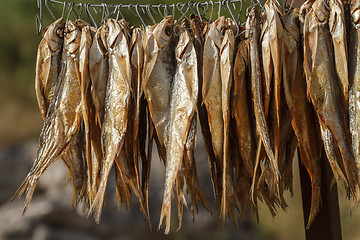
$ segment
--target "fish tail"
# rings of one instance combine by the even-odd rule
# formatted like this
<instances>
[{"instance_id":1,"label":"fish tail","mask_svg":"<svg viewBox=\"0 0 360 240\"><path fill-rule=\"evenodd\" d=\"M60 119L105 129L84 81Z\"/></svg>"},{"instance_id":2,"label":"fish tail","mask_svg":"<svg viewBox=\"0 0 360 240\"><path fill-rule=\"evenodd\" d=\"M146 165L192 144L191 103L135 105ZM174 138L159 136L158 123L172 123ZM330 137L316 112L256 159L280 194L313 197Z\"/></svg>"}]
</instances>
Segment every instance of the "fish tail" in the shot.
<instances>
[{"instance_id":1,"label":"fish tail","mask_svg":"<svg viewBox=\"0 0 360 240\"><path fill-rule=\"evenodd\" d=\"M25 191L26 196L25 198L23 212L22 214L24 215L27 210L30 203L37 184L38 180L39 177L35 175L28 175L25 179L21 185L15 193L11 200L11 202L16 198L20 198L24 193Z\"/></svg>"},{"instance_id":2,"label":"fish tail","mask_svg":"<svg viewBox=\"0 0 360 240\"><path fill-rule=\"evenodd\" d=\"M170 229L171 211L171 198L166 200L165 202L165 197L164 199L161 212L160 220L158 228L158 230L160 230L164 217L166 217L166 223L165 232L163 233L168 234L169 234Z\"/></svg>"},{"instance_id":3,"label":"fish tail","mask_svg":"<svg viewBox=\"0 0 360 240\"><path fill-rule=\"evenodd\" d=\"M107 181L111 168L113 164L113 160L110 164L104 168L101 178L97 193L94 199L92 204L91 204L88 216L93 212L94 212L94 217L96 222L99 223L100 221L103 204L105 196L105 192L107 183ZM103 162L107 162L106 160Z\"/></svg>"},{"instance_id":4,"label":"fish tail","mask_svg":"<svg viewBox=\"0 0 360 240\"><path fill-rule=\"evenodd\" d=\"M321 203L321 199L320 184L316 184L318 183L314 182L314 179L311 179L312 185L312 191L311 204L309 217L306 229L309 229L317 214L320 208Z\"/></svg>"}]
</instances>

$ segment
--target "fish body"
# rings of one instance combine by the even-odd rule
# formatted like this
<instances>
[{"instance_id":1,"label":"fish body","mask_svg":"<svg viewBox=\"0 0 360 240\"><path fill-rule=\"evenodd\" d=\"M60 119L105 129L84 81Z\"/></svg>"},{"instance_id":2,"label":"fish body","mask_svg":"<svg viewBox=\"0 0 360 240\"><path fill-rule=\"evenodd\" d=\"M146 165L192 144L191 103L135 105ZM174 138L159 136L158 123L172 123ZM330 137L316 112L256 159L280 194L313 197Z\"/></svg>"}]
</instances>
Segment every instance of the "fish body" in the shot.
<instances>
[{"instance_id":1,"label":"fish body","mask_svg":"<svg viewBox=\"0 0 360 240\"><path fill-rule=\"evenodd\" d=\"M144 59L143 82L143 87L152 121L153 121L160 146L158 146L158 150L167 146L170 115L170 104L171 86L175 73L176 60L175 59L175 45L173 31L174 19L169 15L153 28L152 33L147 36L145 40Z\"/></svg>"},{"instance_id":2,"label":"fish body","mask_svg":"<svg viewBox=\"0 0 360 240\"><path fill-rule=\"evenodd\" d=\"M332 39L334 53L335 63L336 72L338 76L338 84L340 87L340 91L341 103L344 111L346 122L346 129L348 126L348 92L349 88L348 71L348 62L347 37L345 21L344 10L343 2L339 0L329 0L330 11L329 20L329 26Z\"/></svg>"},{"instance_id":3,"label":"fish body","mask_svg":"<svg viewBox=\"0 0 360 240\"><path fill-rule=\"evenodd\" d=\"M40 136L39 147L35 161L28 175L13 197L20 196L26 191L26 195L24 211L25 212L30 202L38 180L45 170L62 155L66 153L73 137L79 130L81 119L81 93L80 84L79 59L79 52L81 33L76 25L70 20L65 32L65 37L63 51L63 64L58 83L55 91L54 96L51 100Z\"/></svg>"},{"instance_id":4,"label":"fish body","mask_svg":"<svg viewBox=\"0 0 360 240\"><path fill-rule=\"evenodd\" d=\"M108 53L107 38L109 33L109 29L106 25L102 25L97 31L94 37L91 47L89 55L89 68L91 79L91 88L92 100L95 107L95 116L96 122L100 127L103 121L104 115L104 107L106 91L107 84L109 76L109 58Z\"/></svg>"},{"instance_id":5,"label":"fish body","mask_svg":"<svg viewBox=\"0 0 360 240\"><path fill-rule=\"evenodd\" d=\"M241 157L245 168L250 177L252 176L254 171L255 159L256 152L254 124L252 118L249 104L248 104L250 96L248 90L250 87L250 82L249 80L250 76L249 69L250 65L249 46L249 41L246 39L239 43L237 50L236 55L234 62L234 76L233 99L233 107L232 105L233 112L232 114L235 119L236 136L239 146Z\"/></svg>"},{"instance_id":6,"label":"fish body","mask_svg":"<svg viewBox=\"0 0 360 240\"><path fill-rule=\"evenodd\" d=\"M233 77L233 64L235 45L235 41L234 37L235 33L230 29L226 29L223 40L221 44L219 55L220 55L220 63L221 85L221 92L222 114L223 121L224 125L223 127L224 131L223 136L223 159L222 157L223 165L223 175L222 179L223 185L222 200L220 212L220 215L224 221L225 219L226 210L230 207L228 205L228 198L233 198L232 191L227 191L228 188L232 188L232 184L231 178L232 174L228 174L228 171L231 172L231 166L232 165L228 166L229 158L229 138L230 120L231 112L230 103L230 99Z\"/></svg>"},{"instance_id":7,"label":"fish body","mask_svg":"<svg viewBox=\"0 0 360 240\"><path fill-rule=\"evenodd\" d=\"M310 22L309 32L314 34L309 40L309 45L312 52L312 66L310 78L310 87L308 84L308 89L310 94L311 100L320 120L323 124L331 133L339 149L351 193L356 193L358 188L358 180L355 162L347 132L345 125L345 116L341 101L340 88L338 82L335 65L334 55L328 23L329 17L329 11L326 7L326 2L323 0L316 0L312 6L312 10L308 13Z\"/></svg>"},{"instance_id":8,"label":"fish body","mask_svg":"<svg viewBox=\"0 0 360 240\"><path fill-rule=\"evenodd\" d=\"M350 6L351 18L351 24L349 28L349 79L350 83L349 96L349 123L351 138L352 147L353 153L355 157L356 163L358 170L360 167L360 117L359 113L360 109L360 58L360 1L352 1Z\"/></svg>"},{"instance_id":9,"label":"fish body","mask_svg":"<svg viewBox=\"0 0 360 240\"><path fill-rule=\"evenodd\" d=\"M36 67L35 88L40 111L43 119L45 119L49 105L55 91L56 86L58 82L58 78L61 70L61 63L63 43L64 39L63 32L65 25L65 23L61 17L53 23L47 28L39 45L37 53Z\"/></svg>"},{"instance_id":10,"label":"fish body","mask_svg":"<svg viewBox=\"0 0 360 240\"><path fill-rule=\"evenodd\" d=\"M286 18L283 37L284 41L283 58L283 80L285 97L291 117L291 123L298 140L301 160L308 172L312 186L312 193L310 215L307 226L310 226L320 206L321 198L320 190L321 182L321 170L320 166L321 152L321 144L317 135L317 130L314 124L315 120L311 104L307 101L306 90L306 82L303 76L301 63L302 61L300 48L301 44L300 31L299 25L297 24L298 12L293 9Z\"/></svg>"},{"instance_id":11,"label":"fish body","mask_svg":"<svg viewBox=\"0 0 360 240\"><path fill-rule=\"evenodd\" d=\"M104 116L104 120L102 125L101 132L103 147L103 153L104 155L101 164L101 178L96 196L91 207L91 211L95 210L95 220L99 222L103 204L108 177L112 166L115 160L120 153L124 143L124 138L127 126L128 112L128 107L130 95L131 72L130 59L127 40L127 36L125 36L121 26L113 18L106 21L109 28L109 32L107 42L109 57L109 77L106 90Z\"/></svg>"},{"instance_id":12,"label":"fish body","mask_svg":"<svg viewBox=\"0 0 360 240\"><path fill-rule=\"evenodd\" d=\"M182 27L178 26L175 29L180 37L175 51L177 63L177 67L172 86L170 107L170 118L169 139L167 147L166 156L165 188L164 193L163 204L161 213L160 224L161 224L164 217L166 217L166 225L165 234L169 233L170 228L171 206L171 195L179 171L182 165L187 142L192 120L195 113L198 93L198 86L197 59L194 45L190 37L190 33Z\"/></svg>"},{"instance_id":13,"label":"fish body","mask_svg":"<svg viewBox=\"0 0 360 240\"><path fill-rule=\"evenodd\" d=\"M265 150L270 161L272 170L278 180L280 177L280 175L277 162L274 153L271 141L270 140L269 130L266 121L263 105L263 101L261 95L262 90L261 83L261 65L259 55L259 39L260 35L259 22L259 14L256 8L253 8L250 13L250 14L246 23L246 36L249 40L250 63L251 69L251 78L252 98L253 98L257 132L260 136L262 143L264 144Z\"/></svg>"},{"instance_id":14,"label":"fish body","mask_svg":"<svg viewBox=\"0 0 360 240\"><path fill-rule=\"evenodd\" d=\"M213 150L218 161L221 161L223 157L224 124L222 114L222 88L220 66L220 49L223 37L221 31L224 25L225 17L221 17L209 25L209 29L205 37L203 61L203 85L202 94L204 105L206 106L208 118L209 127L211 135Z\"/></svg>"}]
</instances>

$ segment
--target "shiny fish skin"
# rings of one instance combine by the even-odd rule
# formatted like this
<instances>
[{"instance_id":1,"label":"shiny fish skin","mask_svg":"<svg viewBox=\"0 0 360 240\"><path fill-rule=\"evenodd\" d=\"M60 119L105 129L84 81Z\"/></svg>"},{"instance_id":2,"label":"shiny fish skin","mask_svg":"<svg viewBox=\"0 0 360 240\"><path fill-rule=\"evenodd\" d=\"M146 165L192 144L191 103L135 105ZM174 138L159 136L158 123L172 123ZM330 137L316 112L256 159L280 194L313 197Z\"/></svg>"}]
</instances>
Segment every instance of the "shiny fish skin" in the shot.
<instances>
[{"instance_id":1,"label":"shiny fish skin","mask_svg":"<svg viewBox=\"0 0 360 240\"><path fill-rule=\"evenodd\" d=\"M109 174L116 157L119 155L123 145L127 124L128 106L130 95L130 91L131 71L129 51L126 37L123 32L120 25L113 19L109 19L106 24L109 26L109 34L107 39L107 43L109 55L109 79L107 85L105 101L104 120L101 131L102 136L103 150L104 154L101 165L101 178L98 190L90 211L95 211L94 215L96 222L99 222L105 195L105 191Z\"/></svg>"},{"instance_id":2,"label":"shiny fish skin","mask_svg":"<svg viewBox=\"0 0 360 240\"><path fill-rule=\"evenodd\" d=\"M314 54L310 46L311 39L315 39L316 31L310 31L310 25L312 21L311 19L314 15L313 11L310 11L312 6L312 2L308 1L301 6L299 17L303 31L303 37L304 59L304 63L303 63L307 86L307 94L308 100L310 97L311 73L313 62ZM338 163L338 159L336 153L336 148L333 137L330 131L324 125L323 121L319 120L320 130L320 135L322 139L324 145L324 149L333 172L336 181L338 182L342 179L343 181L347 182L343 172Z\"/></svg>"},{"instance_id":3,"label":"shiny fish skin","mask_svg":"<svg viewBox=\"0 0 360 240\"><path fill-rule=\"evenodd\" d=\"M104 24L98 29L96 33L90 50L89 59L89 68L91 79L91 88L92 100L95 107L95 116L96 122L100 127L103 121L104 115L104 105L106 92L106 88L109 76L109 65L108 52L107 41L109 30Z\"/></svg>"},{"instance_id":4,"label":"shiny fish skin","mask_svg":"<svg viewBox=\"0 0 360 240\"><path fill-rule=\"evenodd\" d=\"M249 46L249 41L246 39L239 43L234 63L234 76L233 99L232 114L235 120L236 135L242 160L245 168L250 177L253 175L255 162L256 150L255 139L254 122L252 121L251 110L248 103L251 96L249 94L248 89L250 89L250 83L249 79L250 75L249 70L250 65Z\"/></svg>"},{"instance_id":5,"label":"shiny fish skin","mask_svg":"<svg viewBox=\"0 0 360 240\"><path fill-rule=\"evenodd\" d=\"M175 72L175 47L173 31L174 20L172 16L168 16L155 26L150 35L145 39L143 81L143 85L145 96L147 100L150 114L153 121L160 146L158 144L158 150L162 152L161 148L167 147L170 112L170 102L171 86Z\"/></svg>"},{"instance_id":6,"label":"shiny fish skin","mask_svg":"<svg viewBox=\"0 0 360 240\"><path fill-rule=\"evenodd\" d=\"M209 127L211 132L213 149L215 155L218 161L222 161L223 155L224 123L222 116L222 111L221 94L222 96L220 65L220 58L219 53L223 37L220 31L223 29L225 18L221 17L209 25L209 29L205 37L203 61L203 87L202 91L203 101L207 109Z\"/></svg>"},{"instance_id":7,"label":"shiny fish skin","mask_svg":"<svg viewBox=\"0 0 360 240\"><path fill-rule=\"evenodd\" d=\"M225 220L226 211L229 207L228 206L234 196L231 195L232 191L228 192L228 186L233 184L231 180L227 171L231 172L231 166L228 166L229 158L229 137L230 115L230 96L233 78L233 63L235 46L234 33L232 29L227 29L224 36L220 49L220 62L221 84L221 92L222 114L223 121L224 125L223 144L223 171L222 182L223 186L222 192L222 196L220 212L220 217ZM230 188L233 186L229 186Z\"/></svg>"},{"instance_id":8,"label":"shiny fish skin","mask_svg":"<svg viewBox=\"0 0 360 240\"><path fill-rule=\"evenodd\" d=\"M277 162L274 154L272 145L270 140L269 131L266 121L264 111L262 104L261 91L261 69L259 55L259 14L256 8L253 8L250 13L249 17L246 23L246 36L249 40L250 50L250 61L251 71L252 95L254 104L255 112L256 126L257 132L260 136L265 148L266 153L270 160L272 170L278 180L280 177L280 175Z\"/></svg>"},{"instance_id":9,"label":"shiny fish skin","mask_svg":"<svg viewBox=\"0 0 360 240\"><path fill-rule=\"evenodd\" d=\"M292 126L297 137L298 141L301 160L308 172L312 186L312 193L310 213L307 226L308 228L313 221L320 207L321 199L320 189L321 183L321 161L321 144L317 136L317 131L314 124L315 120L311 104L307 101L305 79L303 78L301 62L302 61L300 47L301 42L299 25L297 23L298 12L293 9L286 18L283 39L284 39L283 60L283 79L285 98L290 112L291 118Z\"/></svg>"},{"instance_id":10,"label":"shiny fish skin","mask_svg":"<svg viewBox=\"0 0 360 240\"><path fill-rule=\"evenodd\" d=\"M92 184L92 175L91 148L89 118L89 111L87 101L90 101L87 97L88 95L90 84L89 64L88 62L91 44L92 44L92 39L90 27L84 22L85 26L80 30L82 31L79 52L79 64L80 78L81 96L82 116L84 127L85 150L85 154L87 169L87 189L88 199L90 204L93 199L94 195L94 190L91 188Z\"/></svg>"},{"instance_id":11,"label":"shiny fish skin","mask_svg":"<svg viewBox=\"0 0 360 240\"><path fill-rule=\"evenodd\" d=\"M37 99L42 117L45 119L49 105L55 91L58 81L58 77L61 70L61 61L63 42L63 32L65 25L65 23L61 17L53 23L47 28L39 45L37 53L36 67L35 88Z\"/></svg>"},{"instance_id":12,"label":"shiny fish skin","mask_svg":"<svg viewBox=\"0 0 360 240\"><path fill-rule=\"evenodd\" d=\"M206 106L203 103L202 91L203 87L203 63L204 41L204 36L203 32L204 30L199 18L195 17L196 18L191 18L191 24L194 35L194 44L196 51L197 55L198 69L198 77L199 81L198 86L199 90L198 101L198 114L204 143L206 152L207 152L209 165L215 200L220 205L220 200L221 172L219 164L215 156L212 144L212 138L209 126Z\"/></svg>"},{"instance_id":13,"label":"shiny fish skin","mask_svg":"<svg viewBox=\"0 0 360 240\"><path fill-rule=\"evenodd\" d=\"M179 40L175 51L176 53L177 67L172 86L170 107L171 105L171 110L169 134L169 139L166 152L166 159L165 186L164 195L159 228L161 225L164 217L166 217L166 223L165 234L168 234L170 230L171 210L171 195L178 172L181 167L188 135L190 129L191 121L195 113L198 91L198 85L197 61L195 49L192 41L190 38L190 33L182 27L176 25L176 31L179 36Z\"/></svg>"},{"instance_id":14,"label":"shiny fish skin","mask_svg":"<svg viewBox=\"0 0 360 240\"><path fill-rule=\"evenodd\" d=\"M351 25L349 28L349 78L350 82L349 99L349 124L352 143L352 148L358 170L360 167L360 93L360 52L360 1L356 0L351 2L350 8L351 16Z\"/></svg>"},{"instance_id":15,"label":"shiny fish skin","mask_svg":"<svg viewBox=\"0 0 360 240\"><path fill-rule=\"evenodd\" d=\"M70 20L66 29L63 54L64 61L57 86L49 107L40 137L39 148L35 161L27 177L14 195L13 199L18 196L19 198L26 190L26 195L24 211L25 212L30 202L38 180L44 171L63 154L65 154L73 137L79 130L81 118L81 101L80 76L78 62L79 60L80 32L76 25Z\"/></svg>"},{"instance_id":16,"label":"shiny fish skin","mask_svg":"<svg viewBox=\"0 0 360 240\"><path fill-rule=\"evenodd\" d=\"M273 124L272 130L273 134L273 142L275 157L278 161L279 154L280 134L280 127L281 103L282 69L282 59L281 57L283 41L282 40L283 29L282 22L282 15L277 2L273 0L268 0L265 4L265 10L267 14L267 20L269 28L269 39L270 45L271 59L273 63L274 72L273 77L273 94L275 101L275 120Z\"/></svg>"},{"instance_id":17,"label":"shiny fish skin","mask_svg":"<svg viewBox=\"0 0 360 240\"><path fill-rule=\"evenodd\" d=\"M335 68L335 63L333 53L332 44L330 41L331 37L328 25L329 12L326 8L324 0L316 0L312 6L312 10L308 13L311 23L309 31L315 33L315 38L309 43L313 56L313 60L310 78L311 78L309 87L311 100L317 112L319 118L331 133L340 151L351 194L356 194L358 191L358 177L355 162L346 132L344 114L341 103L341 99Z\"/></svg>"},{"instance_id":18,"label":"shiny fish skin","mask_svg":"<svg viewBox=\"0 0 360 240\"><path fill-rule=\"evenodd\" d=\"M345 22L344 9L342 0L329 0L330 11L329 20L329 26L332 39L334 53L335 63L336 72L338 76L338 84L340 87L340 94L342 106L344 111L346 124L346 128L348 128L348 91L349 87L348 72L348 67L347 36Z\"/></svg>"},{"instance_id":19,"label":"shiny fish skin","mask_svg":"<svg viewBox=\"0 0 360 240\"><path fill-rule=\"evenodd\" d=\"M134 28L132 31L132 36L131 41L129 46L130 52L130 58L132 73L132 88L134 97L133 130L132 134L133 140L133 154L135 170L137 177L137 188L139 193L142 193L142 195L139 194L139 198L140 206L142 210L144 215L150 223L149 215L148 206L146 206L146 211L144 207L144 202L147 202L147 197L143 189L140 185L139 166L139 158L142 163L142 167L146 166L146 162L147 160L145 152L145 142L144 138L146 139L146 120L144 125L144 121L140 119L145 117L144 110L146 113L146 108L144 108L146 104L144 100L142 82L142 75L144 60L143 38L143 34L142 30L138 28ZM145 131L140 129L145 127ZM145 136L140 136L144 134Z\"/></svg>"}]
</instances>

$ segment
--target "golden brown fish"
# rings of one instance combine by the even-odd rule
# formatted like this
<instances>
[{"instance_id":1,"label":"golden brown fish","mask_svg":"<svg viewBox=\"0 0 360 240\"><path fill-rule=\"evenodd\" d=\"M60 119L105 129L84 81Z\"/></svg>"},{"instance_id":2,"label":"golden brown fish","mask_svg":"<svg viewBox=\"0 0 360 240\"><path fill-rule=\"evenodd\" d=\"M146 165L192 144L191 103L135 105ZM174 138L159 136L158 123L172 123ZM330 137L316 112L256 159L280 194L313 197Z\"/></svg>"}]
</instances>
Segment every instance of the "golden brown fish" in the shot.
<instances>
[{"instance_id":1,"label":"golden brown fish","mask_svg":"<svg viewBox=\"0 0 360 240\"><path fill-rule=\"evenodd\" d=\"M89 58L89 68L91 79L91 86L92 100L94 104L95 108L95 118L98 125L101 126L103 121L104 115L104 106L106 90L107 83L109 76L109 67L108 50L107 41L109 30L106 25L102 25L97 31L94 38L90 51Z\"/></svg>"},{"instance_id":2,"label":"golden brown fish","mask_svg":"<svg viewBox=\"0 0 360 240\"><path fill-rule=\"evenodd\" d=\"M279 179L280 175L277 162L274 154L272 144L270 140L269 130L267 125L263 106L263 102L261 94L262 90L261 83L262 83L261 70L261 65L259 55L259 37L260 33L259 24L259 14L256 8L252 8L250 14L246 23L246 38L248 38L250 47L249 49L250 57L252 93L253 98L257 132L260 136L261 140L264 145L266 152L271 164L271 168L277 179Z\"/></svg>"},{"instance_id":3,"label":"golden brown fish","mask_svg":"<svg viewBox=\"0 0 360 240\"><path fill-rule=\"evenodd\" d=\"M73 137L79 130L81 119L81 100L80 77L78 61L79 61L80 31L72 21L68 21L65 33L64 50L63 56L64 60L58 83L55 91L54 96L51 100L44 124L41 132L38 152L34 163L28 175L13 197L20 197L26 190L26 195L24 211L25 212L30 202L38 180L44 171L63 154L67 152L71 141Z\"/></svg>"},{"instance_id":4,"label":"golden brown fish","mask_svg":"<svg viewBox=\"0 0 360 240\"><path fill-rule=\"evenodd\" d=\"M250 96L248 90L250 87L250 75L249 70L250 64L249 47L249 43L248 39L247 39L240 42L238 46L234 63L234 78L232 114L235 119L236 139L239 145L242 161L244 162L244 166L248 174L252 176L254 172L255 159L256 151L255 138L254 123L252 120L249 103Z\"/></svg>"},{"instance_id":5,"label":"golden brown fish","mask_svg":"<svg viewBox=\"0 0 360 240\"><path fill-rule=\"evenodd\" d=\"M340 89L338 82L335 65L334 54L331 41L331 36L328 24L329 16L329 11L326 6L327 2L324 0L316 0L313 5L305 20L309 18L309 30L310 34L308 43L310 47L312 56L312 66L309 85L308 87L311 99L323 127L330 131L340 151L347 179L351 193L354 194L358 192L358 175L350 143L345 125L345 117L341 102Z\"/></svg>"},{"instance_id":6,"label":"golden brown fish","mask_svg":"<svg viewBox=\"0 0 360 240\"><path fill-rule=\"evenodd\" d=\"M127 36L125 36L119 24L113 19L108 19L106 23L109 28L109 32L107 42L109 57L109 77L106 90L104 117L101 131L102 135L103 150L104 154L101 164L101 178L98 190L95 198L91 207L91 211L95 210L95 220L99 222L103 204L108 177L112 166L116 158L120 153L123 146L125 133L127 128L128 106L130 95L131 72L130 59L127 41Z\"/></svg>"},{"instance_id":7,"label":"golden brown fish","mask_svg":"<svg viewBox=\"0 0 360 240\"><path fill-rule=\"evenodd\" d=\"M191 17L191 25L194 36L194 45L196 50L197 56L198 77L199 81L198 86L199 90L198 97L198 114L206 152L207 152L210 171L213 188L214 192L215 200L220 205L220 189L221 185L222 173L219 165L219 161L217 161L214 152L211 138L212 138L209 126L206 106L203 103L202 91L203 87L203 63L204 41L204 36L203 32L204 30L201 22L199 17Z\"/></svg>"},{"instance_id":8,"label":"golden brown fish","mask_svg":"<svg viewBox=\"0 0 360 240\"><path fill-rule=\"evenodd\" d=\"M91 181L93 180L92 173L91 148L89 118L89 110L87 102L89 101L88 97L88 93L90 90L90 83L89 64L88 64L90 49L92 42L91 30L89 26L85 25L81 30L82 31L79 52L79 63L80 79L81 95L82 117L84 126L85 152L86 161L87 169L87 189L88 199L90 204L94 197L94 190L90 187L93 185ZM82 158L80 158L80 159L82 163Z\"/></svg>"},{"instance_id":9,"label":"golden brown fish","mask_svg":"<svg viewBox=\"0 0 360 240\"><path fill-rule=\"evenodd\" d=\"M222 115L222 105L221 101L222 91L221 83L220 62L220 58L219 54L223 36L222 37L221 31L224 25L225 17L221 17L209 25L209 29L206 35L204 46L203 65L203 86L202 93L203 101L207 109L209 127L210 129L213 148L214 153L219 162L223 160L223 153L224 125Z\"/></svg>"},{"instance_id":10,"label":"golden brown fish","mask_svg":"<svg viewBox=\"0 0 360 240\"><path fill-rule=\"evenodd\" d=\"M132 31L132 36L131 41L129 46L131 59L130 57L132 73L132 83L134 107L133 116L133 126L131 136L132 136L134 165L136 174L138 192L143 194L141 196L139 193L139 198L140 206L142 210L144 215L150 222L148 208L145 211L144 202L147 202L145 192L141 190L143 189L140 184L139 165L139 159L141 160L142 166L144 169L147 160L145 151L146 129L146 101L144 101L142 82L142 74L144 61L143 32L138 28L134 28Z\"/></svg>"},{"instance_id":11,"label":"golden brown fish","mask_svg":"<svg viewBox=\"0 0 360 240\"><path fill-rule=\"evenodd\" d=\"M175 46L173 30L174 20L172 16L168 16L152 29L152 33L147 36L145 40L143 80L143 87L150 114L155 127L157 137L159 142L158 149L159 152L164 152L163 148L167 146L169 126L171 85L175 74Z\"/></svg>"},{"instance_id":12,"label":"golden brown fish","mask_svg":"<svg viewBox=\"0 0 360 240\"><path fill-rule=\"evenodd\" d=\"M35 88L40 111L42 115L43 119L45 119L48 108L56 87L58 80L59 74L61 70L61 60L63 44L63 32L65 24L62 18L60 18L50 25L45 31L42 39L39 45L37 53L36 67Z\"/></svg>"},{"instance_id":13,"label":"golden brown fish","mask_svg":"<svg viewBox=\"0 0 360 240\"><path fill-rule=\"evenodd\" d=\"M360 57L360 1L352 1L350 6L351 16L351 21L349 29L349 79L350 83L349 98L349 124L351 137L352 149L353 153L355 157L356 164L358 169L360 168L360 113L359 115L360 107Z\"/></svg>"},{"instance_id":14,"label":"golden brown fish","mask_svg":"<svg viewBox=\"0 0 360 240\"><path fill-rule=\"evenodd\" d=\"M348 62L347 41L347 37L345 21L343 2L340 0L329 0L328 4L330 8L329 25L333 46L335 62L336 71L338 78L338 84L340 87L340 91L341 103L344 111L346 123L346 130L348 127L348 91L349 87L348 72Z\"/></svg>"},{"instance_id":15,"label":"golden brown fish","mask_svg":"<svg viewBox=\"0 0 360 240\"><path fill-rule=\"evenodd\" d=\"M222 196L220 212L220 217L225 220L226 211L229 207L227 201L231 202L233 197L234 192L231 188L233 188L233 183L231 180L232 173L230 177L228 173L232 171L231 166L227 166L229 159L229 137L230 115L230 96L232 84L233 76L233 63L235 46L235 41L234 37L235 33L230 29L226 29L223 40L221 44L219 55L220 57L221 88L222 117L223 118L224 128L223 126L224 131L223 138L224 136L223 145L223 171L222 182L223 186L222 192ZM232 192L226 192L228 188Z\"/></svg>"},{"instance_id":16,"label":"golden brown fish","mask_svg":"<svg viewBox=\"0 0 360 240\"><path fill-rule=\"evenodd\" d=\"M168 234L170 230L171 210L171 197L172 193L178 173L181 167L184 156L185 148L191 124L196 108L198 92L198 86L197 59L194 45L190 37L190 33L184 28L180 26L176 26L176 31L179 36L179 40L175 51L176 55L177 67L171 89L170 115L169 138L166 151L165 189L159 227L161 226L164 217L166 217L166 224L165 233ZM181 220L182 212L178 212ZM179 203L179 196L177 196L178 200ZM176 183L180 185L182 183Z\"/></svg>"},{"instance_id":17,"label":"golden brown fish","mask_svg":"<svg viewBox=\"0 0 360 240\"><path fill-rule=\"evenodd\" d=\"M304 59L304 63L303 63L307 86L307 97L310 98L310 91L311 73L313 62L314 55L310 46L311 39L315 39L316 31L310 31L310 24L312 24L310 19L314 14L312 10L309 14L307 13L311 10L312 2L306 1L300 9L299 18L301 23L300 26L303 30L303 37ZM336 181L342 180L346 183L347 181L338 163L338 159L337 148L335 145L333 137L330 131L324 125L323 121L320 120L320 135L322 139L324 145L324 149L328 159L334 175Z\"/></svg>"}]
</instances>

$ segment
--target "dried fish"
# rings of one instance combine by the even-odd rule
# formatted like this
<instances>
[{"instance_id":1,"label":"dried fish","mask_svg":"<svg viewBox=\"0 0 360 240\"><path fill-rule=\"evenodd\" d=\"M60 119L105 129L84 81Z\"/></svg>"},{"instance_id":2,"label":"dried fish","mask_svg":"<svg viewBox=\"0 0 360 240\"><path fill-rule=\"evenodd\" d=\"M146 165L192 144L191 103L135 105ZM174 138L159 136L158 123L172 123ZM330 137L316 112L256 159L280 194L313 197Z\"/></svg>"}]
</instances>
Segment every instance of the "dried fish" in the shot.
<instances>
[{"instance_id":1,"label":"dried fish","mask_svg":"<svg viewBox=\"0 0 360 240\"><path fill-rule=\"evenodd\" d=\"M223 40L221 45L219 54L220 56L221 89L222 116L224 125L223 127L224 131L223 136L223 171L222 182L223 186L222 192L222 196L220 212L220 216L224 221L225 219L226 210L229 209L229 203L233 202L232 198L234 198L233 182L231 178L232 174L228 174L229 171L231 173L232 169L228 166L229 158L229 137L230 115L230 91L232 86L233 74L232 76L233 68L233 64L235 45L235 41L234 37L235 33L230 29L226 29Z\"/></svg>"},{"instance_id":2,"label":"dried fish","mask_svg":"<svg viewBox=\"0 0 360 240\"><path fill-rule=\"evenodd\" d=\"M101 126L103 122L104 114L104 105L106 92L106 88L109 76L109 61L107 40L109 32L108 26L104 25L98 29L96 33L90 50L89 59L89 68L91 79L91 88L92 100L94 104L95 108L95 118L98 125Z\"/></svg>"},{"instance_id":3,"label":"dried fish","mask_svg":"<svg viewBox=\"0 0 360 240\"><path fill-rule=\"evenodd\" d=\"M246 23L246 38L248 38L250 47L249 49L250 55L251 77L252 91L253 98L257 132L260 136L265 148L266 153L270 160L272 170L276 177L276 179L280 179L280 175L277 162L274 154L272 145L270 140L269 131L266 121L261 94L262 90L261 83L261 68L259 56L259 14L256 8L253 8L250 13L250 14Z\"/></svg>"},{"instance_id":4,"label":"dried fish","mask_svg":"<svg viewBox=\"0 0 360 240\"><path fill-rule=\"evenodd\" d=\"M127 126L128 106L130 95L131 72L130 59L127 40L121 27L114 19L109 19L106 24L109 28L109 32L107 42L109 57L109 77L106 90L105 105L105 113L101 131L102 135L103 150L104 156L101 165L101 178L98 190L95 198L91 207L91 211L95 210L95 220L99 222L103 204L108 177L112 166L117 156L119 155L124 143L124 138Z\"/></svg>"},{"instance_id":5,"label":"dried fish","mask_svg":"<svg viewBox=\"0 0 360 240\"><path fill-rule=\"evenodd\" d=\"M158 148L159 152L164 152L163 148L167 147L170 115L170 102L171 86L175 72L176 61L175 58L175 44L173 30L174 20L172 16L169 16L164 19L156 26L145 40L144 59L143 82L143 87L146 99L147 99L149 111L154 124L159 143Z\"/></svg>"},{"instance_id":6,"label":"dried fish","mask_svg":"<svg viewBox=\"0 0 360 240\"><path fill-rule=\"evenodd\" d=\"M170 230L171 210L171 194L176 180L181 187L182 184L177 181L177 176L182 164L182 160L184 159L185 146L187 142L192 120L195 112L197 102L198 86L197 59L194 45L190 37L190 33L181 26L176 26L176 31L179 36L179 40L176 49L176 56L177 64L176 73L172 85L170 108L171 115L170 118L169 135L166 154L166 165L165 186L164 195L159 228L161 225L164 217L166 217L166 224L165 233L168 234ZM181 221L182 211L177 213L180 221L179 225L181 225ZM177 196L178 201L179 203L179 196Z\"/></svg>"},{"instance_id":7,"label":"dried fish","mask_svg":"<svg viewBox=\"0 0 360 240\"><path fill-rule=\"evenodd\" d=\"M68 21L65 32L64 51L63 55L64 61L57 86L55 91L54 96L51 100L40 136L39 149L34 163L27 177L14 195L13 199L22 195L26 190L26 195L24 211L25 212L30 202L38 180L45 170L62 155L66 153L73 137L79 130L81 119L81 91L80 87L79 56L80 39L81 37L78 27L72 21Z\"/></svg>"},{"instance_id":8,"label":"dried fish","mask_svg":"<svg viewBox=\"0 0 360 240\"><path fill-rule=\"evenodd\" d=\"M50 25L44 33L43 37L39 45L37 53L36 68L35 86L36 94L41 114L44 120L45 119L49 105L55 91L61 69L61 58L63 43L63 32L65 24L62 18L60 18Z\"/></svg>"},{"instance_id":9,"label":"dried fish","mask_svg":"<svg viewBox=\"0 0 360 240\"><path fill-rule=\"evenodd\" d=\"M349 124L351 137L352 149L355 158L356 163L358 170L360 167L360 114L359 116L360 106L360 65L359 61L360 53L360 13L360 1L352 1L352 4L350 5L351 19L351 25L349 28L349 78L350 82L349 99Z\"/></svg>"},{"instance_id":10,"label":"dried fish","mask_svg":"<svg viewBox=\"0 0 360 240\"><path fill-rule=\"evenodd\" d=\"M312 56L312 68L308 88L312 102L320 120L322 123L322 127L330 131L340 151L350 191L354 194L358 192L358 180L357 171L354 158L346 130L344 112L341 103L341 98L338 83L332 46L330 41L331 37L328 24L329 16L329 12L326 6L327 3L323 0L316 0L313 5L305 20L308 19L309 23L309 44Z\"/></svg>"}]
</instances>

